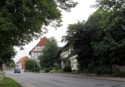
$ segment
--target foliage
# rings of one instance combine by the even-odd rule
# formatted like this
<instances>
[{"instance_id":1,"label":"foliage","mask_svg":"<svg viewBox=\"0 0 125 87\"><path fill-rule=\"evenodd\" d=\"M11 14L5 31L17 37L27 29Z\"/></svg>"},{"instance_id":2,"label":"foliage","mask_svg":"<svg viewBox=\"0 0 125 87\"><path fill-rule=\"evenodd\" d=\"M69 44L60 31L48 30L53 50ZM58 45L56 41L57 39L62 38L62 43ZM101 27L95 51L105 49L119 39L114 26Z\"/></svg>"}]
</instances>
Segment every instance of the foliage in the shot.
<instances>
[{"instance_id":1,"label":"foliage","mask_svg":"<svg viewBox=\"0 0 125 87\"><path fill-rule=\"evenodd\" d=\"M0 69L3 70L2 65L3 63L6 64L11 61L12 59L11 59L12 57L15 56L15 51L13 47L9 47L9 48L2 47L0 46L1 48L3 48L4 50L1 52L1 55L0 55L0 66L1 68ZM15 66L15 64L14 64L14 60L12 64L12 66ZM7 46L6 47L7 47ZM5 49L4 48L5 48Z\"/></svg>"},{"instance_id":2,"label":"foliage","mask_svg":"<svg viewBox=\"0 0 125 87\"><path fill-rule=\"evenodd\" d=\"M63 9L67 11L70 11L71 8L76 6L78 3L73 1L74 0L54 0L57 2L58 8L59 6L62 10Z\"/></svg>"},{"instance_id":3,"label":"foliage","mask_svg":"<svg viewBox=\"0 0 125 87\"><path fill-rule=\"evenodd\" d=\"M14 80L10 78L6 77L1 81L0 87L23 87L21 85Z\"/></svg>"},{"instance_id":4,"label":"foliage","mask_svg":"<svg viewBox=\"0 0 125 87\"><path fill-rule=\"evenodd\" d=\"M100 75L108 74L112 74L112 68L110 66L106 65L101 65L97 66L94 68L92 74L94 71L95 74Z\"/></svg>"},{"instance_id":5,"label":"foliage","mask_svg":"<svg viewBox=\"0 0 125 87\"><path fill-rule=\"evenodd\" d=\"M108 20L106 21L110 23L112 27L116 27L116 26L122 29L125 29L124 22L125 24L124 16L125 18L124 12L125 14L125 4L124 0L97 0L97 5L102 8L104 8L102 9L110 13L110 20ZM111 23L109 22L112 21ZM115 23L112 23L113 22Z\"/></svg>"},{"instance_id":6,"label":"foliage","mask_svg":"<svg viewBox=\"0 0 125 87\"><path fill-rule=\"evenodd\" d=\"M58 69L57 71L58 73L62 73L63 71L63 69Z\"/></svg>"},{"instance_id":7,"label":"foliage","mask_svg":"<svg viewBox=\"0 0 125 87\"><path fill-rule=\"evenodd\" d=\"M13 45L17 45L22 44L29 42L32 38L34 36L38 36L38 34L42 33L41 30L42 25L47 25L54 20L58 20L61 16L61 14L57 6L58 3L62 8L66 7L65 8L69 9L75 6L75 2L68 0L67 1L57 0L56 2L53 0L33 0L27 1L23 0L19 1L13 0L14 1L5 0L7 1L4 0L0 1L1 4L0 9L0 14L1 24L0 28L1 30L0 35L2 36L7 35L10 37L5 37L5 41L6 40Z\"/></svg>"},{"instance_id":8,"label":"foliage","mask_svg":"<svg viewBox=\"0 0 125 87\"><path fill-rule=\"evenodd\" d=\"M58 71L55 69L53 69L48 72L52 73L56 73Z\"/></svg>"},{"instance_id":9,"label":"foliage","mask_svg":"<svg viewBox=\"0 0 125 87\"><path fill-rule=\"evenodd\" d=\"M79 56L77 57L79 64L79 69L83 70L82 69L83 67L87 67L87 65L85 65L91 61L87 58L91 58L92 54L92 48L90 43L90 39L93 38L89 35L94 31L87 30L84 26L84 22L80 23L79 21L77 24L69 25L67 33L68 33L66 37L65 36L65 40L67 40L70 45L72 45L75 52L73 53L75 53ZM85 62L87 63L84 63Z\"/></svg>"},{"instance_id":10,"label":"foliage","mask_svg":"<svg viewBox=\"0 0 125 87\"><path fill-rule=\"evenodd\" d=\"M57 55L58 52L60 48L57 46L57 42L54 38L50 38L47 42L41 53L43 54L39 57L40 61L40 64L42 68L47 68L60 67L60 60L58 56Z\"/></svg>"},{"instance_id":11,"label":"foliage","mask_svg":"<svg viewBox=\"0 0 125 87\"><path fill-rule=\"evenodd\" d=\"M24 45L28 43L32 40L33 37L38 37L38 36L43 34L45 30L41 29L43 26L47 26L54 21L58 22L57 23L56 27L60 21L61 17L61 11L58 9L60 8L65 10L68 11L72 8L76 6L77 4L77 3L71 0L0 0L0 40L0 56L1 60L0 62L5 61L3 60L8 60L8 58L12 58L14 56L9 54L9 55L7 58L7 59L2 56L4 56L10 52L14 52L15 55L15 52L13 48L15 46L20 46Z\"/></svg>"},{"instance_id":12,"label":"foliage","mask_svg":"<svg viewBox=\"0 0 125 87\"><path fill-rule=\"evenodd\" d=\"M125 3L124 0L118 0L120 1L116 0L96 0L98 6L102 6L104 9L109 10L123 11L125 9L124 6Z\"/></svg>"},{"instance_id":13,"label":"foliage","mask_svg":"<svg viewBox=\"0 0 125 87\"><path fill-rule=\"evenodd\" d=\"M53 68L48 72L53 73L59 73L63 72L63 70L55 67Z\"/></svg>"},{"instance_id":14,"label":"foliage","mask_svg":"<svg viewBox=\"0 0 125 87\"><path fill-rule=\"evenodd\" d=\"M13 67L17 66L16 65L14 60L12 59L11 59L7 61L6 66Z\"/></svg>"},{"instance_id":15,"label":"foliage","mask_svg":"<svg viewBox=\"0 0 125 87\"><path fill-rule=\"evenodd\" d=\"M71 67L72 66L66 66L63 68L63 72L72 72Z\"/></svg>"},{"instance_id":16,"label":"foliage","mask_svg":"<svg viewBox=\"0 0 125 87\"><path fill-rule=\"evenodd\" d=\"M33 71L38 72L39 72L40 69L36 61L29 59L31 60L27 60L25 64L25 69L26 71L35 72Z\"/></svg>"},{"instance_id":17,"label":"foliage","mask_svg":"<svg viewBox=\"0 0 125 87\"><path fill-rule=\"evenodd\" d=\"M45 68L44 67L43 72L47 73L51 71L52 68Z\"/></svg>"},{"instance_id":18,"label":"foliage","mask_svg":"<svg viewBox=\"0 0 125 87\"><path fill-rule=\"evenodd\" d=\"M10 61L11 60L10 58L11 58L15 56L15 49L13 47L10 46L11 47L5 48L5 47L0 47L4 49L3 51L1 52L1 55L0 55L0 64L2 64L2 63L7 63L7 61ZM6 46L7 47L7 46ZM4 49L5 48L5 49Z\"/></svg>"},{"instance_id":19,"label":"foliage","mask_svg":"<svg viewBox=\"0 0 125 87\"><path fill-rule=\"evenodd\" d=\"M114 71L112 71L112 67L114 64L119 65L124 65L125 63L125 57L124 53L125 51L124 49L125 43L124 44L125 39L125 35L123 23L124 25L125 23L123 19L124 15L118 15L116 11L115 13L114 10L110 10L110 11L103 8L105 7L101 6L100 6L96 12L92 14L86 22L79 22L75 24L69 25L67 32L67 36L65 36L64 40L68 43L70 47L73 47L73 51L78 55L77 58L79 65L80 72L81 71L85 71L90 73L103 74L110 74ZM101 0L104 1L108 1L106 0ZM125 12L123 11L122 11L123 13ZM113 9L115 9L114 7Z\"/></svg>"}]
</instances>

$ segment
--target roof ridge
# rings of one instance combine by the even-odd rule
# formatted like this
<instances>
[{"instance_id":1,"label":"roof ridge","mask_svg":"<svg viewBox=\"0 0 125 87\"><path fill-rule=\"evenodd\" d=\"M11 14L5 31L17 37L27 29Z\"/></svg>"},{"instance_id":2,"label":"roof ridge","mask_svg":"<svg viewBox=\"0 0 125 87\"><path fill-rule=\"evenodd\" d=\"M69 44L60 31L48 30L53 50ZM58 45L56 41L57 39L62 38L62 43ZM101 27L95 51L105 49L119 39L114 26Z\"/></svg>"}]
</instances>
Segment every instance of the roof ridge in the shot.
<instances>
[{"instance_id":1,"label":"roof ridge","mask_svg":"<svg viewBox=\"0 0 125 87\"><path fill-rule=\"evenodd\" d=\"M24 59L29 59L29 57L27 56L23 56L25 57L21 57L17 62L18 63L21 61L26 60Z\"/></svg>"},{"instance_id":2,"label":"roof ridge","mask_svg":"<svg viewBox=\"0 0 125 87\"><path fill-rule=\"evenodd\" d=\"M33 50L34 48L35 49L36 46L45 46L46 42L48 39L44 36L45 37L41 38L39 42L33 47L33 49L30 50L29 53L30 54Z\"/></svg>"}]
</instances>

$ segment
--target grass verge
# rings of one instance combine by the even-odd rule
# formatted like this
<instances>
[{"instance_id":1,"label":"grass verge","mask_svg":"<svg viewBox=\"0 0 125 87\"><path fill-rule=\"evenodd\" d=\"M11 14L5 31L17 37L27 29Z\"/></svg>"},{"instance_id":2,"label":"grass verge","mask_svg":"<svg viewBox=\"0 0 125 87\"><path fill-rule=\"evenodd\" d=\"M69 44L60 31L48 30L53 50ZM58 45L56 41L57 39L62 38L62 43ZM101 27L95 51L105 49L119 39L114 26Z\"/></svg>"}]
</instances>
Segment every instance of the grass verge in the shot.
<instances>
[{"instance_id":1,"label":"grass verge","mask_svg":"<svg viewBox=\"0 0 125 87\"><path fill-rule=\"evenodd\" d=\"M1 87L23 87L21 85L14 80L10 78L6 77L1 81L0 86Z\"/></svg>"}]
</instances>

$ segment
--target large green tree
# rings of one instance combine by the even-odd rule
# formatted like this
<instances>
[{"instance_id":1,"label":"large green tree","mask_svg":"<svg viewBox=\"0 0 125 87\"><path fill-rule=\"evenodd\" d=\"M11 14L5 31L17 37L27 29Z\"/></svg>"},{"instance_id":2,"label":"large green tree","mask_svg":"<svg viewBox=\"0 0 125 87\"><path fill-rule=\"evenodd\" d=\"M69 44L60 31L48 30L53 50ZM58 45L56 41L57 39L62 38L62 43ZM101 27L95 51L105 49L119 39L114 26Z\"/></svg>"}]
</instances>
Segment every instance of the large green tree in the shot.
<instances>
[{"instance_id":1,"label":"large green tree","mask_svg":"<svg viewBox=\"0 0 125 87\"><path fill-rule=\"evenodd\" d=\"M1 0L0 3L0 34L1 39L3 38L2 42L4 39L6 42L7 43L11 43L13 45L21 45L27 43L31 40L33 36L38 36L38 34L43 33L41 28L42 28L43 25L47 25L46 26L50 23L55 20L59 20L61 17L61 13L59 9L58 8L59 5L61 8L70 9L70 8L75 6L77 4L69 0L63 0L65 1L59 0ZM5 35L7 35L10 37L5 37Z\"/></svg>"},{"instance_id":2,"label":"large green tree","mask_svg":"<svg viewBox=\"0 0 125 87\"><path fill-rule=\"evenodd\" d=\"M33 37L36 37L42 34L44 30L40 28L42 28L44 26L48 26L53 21L57 21L61 19L61 11L58 9L60 8L65 10L68 11L73 7L75 7L77 3L72 1L73 0L0 0L0 40L0 58L4 55L5 55L8 50L10 50L13 52L14 50L10 48L12 48L14 46L21 46L31 41ZM11 55L10 57L12 57Z\"/></svg>"},{"instance_id":3,"label":"large green tree","mask_svg":"<svg viewBox=\"0 0 125 87\"><path fill-rule=\"evenodd\" d=\"M107 20L107 24L110 24L111 28L110 29L113 27L116 27L117 25L117 27L125 30L125 25L124 27L125 21L124 19L125 17L124 13L125 15L125 1L123 0L96 0L97 2L96 6L97 5L99 7L104 8L102 9L106 11L111 14L107 16L110 16L110 18L111 19Z\"/></svg>"},{"instance_id":4,"label":"large green tree","mask_svg":"<svg viewBox=\"0 0 125 87\"><path fill-rule=\"evenodd\" d=\"M58 67L56 68L60 67L60 59L58 58L61 58L57 55L58 53L60 48L58 47L57 42L54 38L50 38L47 42L44 48L41 53L41 56L39 57L40 61L40 64L42 68L49 68Z\"/></svg>"},{"instance_id":5,"label":"large green tree","mask_svg":"<svg viewBox=\"0 0 125 87\"><path fill-rule=\"evenodd\" d=\"M3 50L4 51L0 50L1 54L0 59L0 68L2 71L2 66L3 62L5 65L6 63L11 61L12 59L9 58L13 58L15 55L15 49L11 46L2 47L0 46Z\"/></svg>"},{"instance_id":6,"label":"large green tree","mask_svg":"<svg viewBox=\"0 0 125 87\"><path fill-rule=\"evenodd\" d=\"M77 58L79 63L79 69L82 70L86 70L90 72L94 72L99 74L102 73L112 73L112 65L116 64L118 65L122 65L125 63L124 54L125 50L124 49L125 43L124 45L125 39L125 33L122 25L120 24L124 24L124 21L117 19L118 18L117 13L114 13L114 11L110 11L106 10L102 7L100 7L96 12L92 14L86 22L82 23L79 22L75 24L71 25L69 25L67 33L67 35L65 38L65 39L70 45L70 46L72 45L75 52L78 56Z\"/></svg>"},{"instance_id":7,"label":"large green tree","mask_svg":"<svg viewBox=\"0 0 125 87\"><path fill-rule=\"evenodd\" d=\"M87 29L86 30L85 24L84 22L80 23L79 21L78 23L70 25L69 26L68 28L67 35L65 38L65 39L69 45L70 46L72 46L74 52L71 53L75 53L73 54L77 55L77 59L79 64L79 70L81 71L86 68L88 68L88 64L91 62L93 55L92 47L91 43L93 39L93 35L95 32L95 30Z\"/></svg>"},{"instance_id":8,"label":"large green tree","mask_svg":"<svg viewBox=\"0 0 125 87\"><path fill-rule=\"evenodd\" d=\"M9 67L13 67L13 69L16 65L14 60L12 59L11 59L7 61L5 65Z\"/></svg>"}]
</instances>

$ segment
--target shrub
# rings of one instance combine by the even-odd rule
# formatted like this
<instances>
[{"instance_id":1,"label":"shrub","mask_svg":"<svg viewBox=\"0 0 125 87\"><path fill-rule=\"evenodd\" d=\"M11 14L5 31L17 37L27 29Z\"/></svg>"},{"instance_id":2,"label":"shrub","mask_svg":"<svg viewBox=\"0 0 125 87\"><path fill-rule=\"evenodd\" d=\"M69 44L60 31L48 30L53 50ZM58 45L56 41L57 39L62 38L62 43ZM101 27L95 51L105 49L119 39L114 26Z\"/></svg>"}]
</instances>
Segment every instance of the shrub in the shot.
<instances>
[{"instance_id":1,"label":"shrub","mask_svg":"<svg viewBox=\"0 0 125 87\"><path fill-rule=\"evenodd\" d=\"M40 72L40 69L37 65L37 67L32 69L31 71L34 72L35 71L36 72Z\"/></svg>"},{"instance_id":2,"label":"shrub","mask_svg":"<svg viewBox=\"0 0 125 87\"><path fill-rule=\"evenodd\" d=\"M55 73L59 71L55 69L53 69L49 71L51 72L49 73Z\"/></svg>"},{"instance_id":3,"label":"shrub","mask_svg":"<svg viewBox=\"0 0 125 87\"><path fill-rule=\"evenodd\" d=\"M100 76L101 75L108 74L112 74L112 69L109 67L103 66L99 66L94 69L94 73Z\"/></svg>"},{"instance_id":4,"label":"shrub","mask_svg":"<svg viewBox=\"0 0 125 87\"><path fill-rule=\"evenodd\" d=\"M71 72L72 71L70 66L65 66L63 69L64 72Z\"/></svg>"},{"instance_id":5,"label":"shrub","mask_svg":"<svg viewBox=\"0 0 125 87\"><path fill-rule=\"evenodd\" d=\"M62 69L58 69L58 73L62 73L64 71Z\"/></svg>"},{"instance_id":6,"label":"shrub","mask_svg":"<svg viewBox=\"0 0 125 87\"><path fill-rule=\"evenodd\" d=\"M28 72L28 70L24 70L24 72Z\"/></svg>"},{"instance_id":7,"label":"shrub","mask_svg":"<svg viewBox=\"0 0 125 87\"><path fill-rule=\"evenodd\" d=\"M45 68L43 71L46 73L50 72L51 68Z\"/></svg>"},{"instance_id":8,"label":"shrub","mask_svg":"<svg viewBox=\"0 0 125 87\"><path fill-rule=\"evenodd\" d=\"M36 62L37 61L31 60L27 60L25 65L26 67L25 66L25 71L35 72L33 71L38 72L39 72L40 69Z\"/></svg>"}]
</instances>

